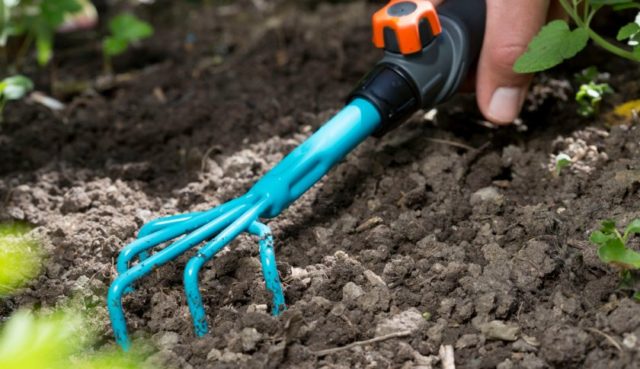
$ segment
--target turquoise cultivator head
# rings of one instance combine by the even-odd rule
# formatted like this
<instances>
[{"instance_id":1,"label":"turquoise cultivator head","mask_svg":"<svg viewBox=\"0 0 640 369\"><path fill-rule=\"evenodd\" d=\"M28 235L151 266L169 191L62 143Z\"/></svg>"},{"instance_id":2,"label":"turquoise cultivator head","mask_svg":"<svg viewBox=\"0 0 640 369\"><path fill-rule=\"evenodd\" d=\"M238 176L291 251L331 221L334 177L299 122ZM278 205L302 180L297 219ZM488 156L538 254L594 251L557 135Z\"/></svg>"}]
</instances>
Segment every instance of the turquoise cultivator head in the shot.
<instances>
[{"instance_id":1,"label":"turquoise cultivator head","mask_svg":"<svg viewBox=\"0 0 640 369\"><path fill-rule=\"evenodd\" d=\"M110 287L107 301L116 340L126 351L130 346L122 302L123 294L131 292L134 283L155 269L175 259L192 248L202 245L195 256L187 262L183 279L188 304L196 334L202 336L209 331L198 283L199 270L240 234L246 232L257 237L265 284L272 295L272 314L277 315L286 308L283 291L277 270L271 231L260 219L275 217L302 195L361 142L371 135L381 135L399 124L421 108L429 108L449 98L457 89L464 77L470 64L476 59L483 36L485 7L484 0L448 0L436 11L429 1L423 0L394 0L374 15L374 44L386 51L383 58L353 91L346 107L260 179L245 195L205 212L197 212L158 219L147 224L140 230L137 240L122 249L117 261L118 276Z\"/></svg>"}]
</instances>

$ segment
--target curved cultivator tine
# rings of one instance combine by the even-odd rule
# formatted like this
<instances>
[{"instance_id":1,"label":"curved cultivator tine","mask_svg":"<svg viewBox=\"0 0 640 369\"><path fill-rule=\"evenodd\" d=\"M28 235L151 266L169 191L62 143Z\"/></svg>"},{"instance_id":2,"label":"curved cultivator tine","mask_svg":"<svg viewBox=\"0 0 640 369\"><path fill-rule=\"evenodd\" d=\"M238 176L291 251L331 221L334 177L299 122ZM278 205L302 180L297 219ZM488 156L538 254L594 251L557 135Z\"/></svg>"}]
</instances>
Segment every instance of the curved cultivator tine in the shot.
<instances>
[{"instance_id":1,"label":"curved cultivator tine","mask_svg":"<svg viewBox=\"0 0 640 369\"><path fill-rule=\"evenodd\" d=\"M251 224L249 229L250 233L259 237L259 250L263 275L267 289L272 293L272 314L276 316L286 309L284 295L276 264L273 237L270 228L264 224L256 221Z\"/></svg>"},{"instance_id":2,"label":"curved cultivator tine","mask_svg":"<svg viewBox=\"0 0 640 369\"><path fill-rule=\"evenodd\" d=\"M199 288L198 279L199 271L206 262L210 260L229 243L241 233L248 230L250 226L258 217L265 208L266 201L259 201L246 211L231 224L223 230L211 241L201 248L197 255L189 260L184 271L184 287L196 334L203 337L208 331L208 327L205 313Z\"/></svg>"},{"instance_id":3,"label":"curved cultivator tine","mask_svg":"<svg viewBox=\"0 0 640 369\"><path fill-rule=\"evenodd\" d=\"M205 212L197 212L161 218L150 222L144 225L138 235L138 239L125 247L120 253L117 260L117 270L119 274L126 272L131 262L138 256L140 261L145 260L148 256L148 250L180 236L193 231L214 220L237 206L248 203L244 197L240 197Z\"/></svg>"},{"instance_id":4,"label":"curved cultivator tine","mask_svg":"<svg viewBox=\"0 0 640 369\"><path fill-rule=\"evenodd\" d=\"M130 347L130 343L127 335L126 322L122 305L122 295L134 282L148 274L155 269L173 260L188 250L204 241L210 239L226 227L232 224L245 213L250 204L246 202L237 202L220 213L215 212L216 216L210 222L206 223L165 248L152 255L147 259L127 269L115 279L108 292L107 303L117 343L126 350ZM132 257L140 252L172 239L167 236L176 234L173 238L186 232L183 222L168 227L160 231L153 233L138 241L142 241L150 237L159 237L153 239L154 243L147 240L148 243L140 243L137 248L128 247L128 257ZM199 218L192 218L193 222Z\"/></svg>"},{"instance_id":5,"label":"curved cultivator tine","mask_svg":"<svg viewBox=\"0 0 640 369\"><path fill-rule=\"evenodd\" d=\"M159 218L151 221L143 225L143 226L138 233L137 238L139 239L162 230L170 226L190 220L198 216L203 214L205 212L190 212L192 213L181 214ZM211 210L209 211L215 210L215 208Z\"/></svg>"},{"instance_id":6,"label":"curved cultivator tine","mask_svg":"<svg viewBox=\"0 0 640 369\"><path fill-rule=\"evenodd\" d=\"M193 213L182 214L160 218L149 222L143 225L143 226L138 233L137 239L142 239L151 234L156 233L171 226L188 221L204 213L202 212L191 212ZM149 251L141 251L137 256L139 261L143 261L149 257ZM123 273L126 268L125 266L122 271L118 269L119 273ZM136 255L132 256L135 258ZM128 267L128 261L127 264Z\"/></svg>"}]
</instances>

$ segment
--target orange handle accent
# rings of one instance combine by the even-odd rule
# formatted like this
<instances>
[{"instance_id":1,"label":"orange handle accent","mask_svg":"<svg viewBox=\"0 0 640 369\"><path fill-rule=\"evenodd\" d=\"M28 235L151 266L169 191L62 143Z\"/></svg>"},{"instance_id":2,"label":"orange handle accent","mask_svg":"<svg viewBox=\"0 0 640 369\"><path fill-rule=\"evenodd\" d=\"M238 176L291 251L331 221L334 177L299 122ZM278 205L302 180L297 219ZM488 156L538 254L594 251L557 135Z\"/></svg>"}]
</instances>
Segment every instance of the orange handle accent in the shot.
<instances>
[{"instance_id":1,"label":"orange handle accent","mask_svg":"<svg viewBox=\"0 0 640 369\"><path fill-rule=\"evenodd\" d=\"M423 40L421 36L420 27L422 21L426 21L430 27L431 34L435 37L442 32L440 22L435 8L432 3L426 0L392 0L383 8L373 15L373 41L375 46L379 48L384 48L390 46L385 44L385 29L391 30L395 35L399 50L403 55L412 54L421 51L429 40Z\"/></svg>"}]
</instances>

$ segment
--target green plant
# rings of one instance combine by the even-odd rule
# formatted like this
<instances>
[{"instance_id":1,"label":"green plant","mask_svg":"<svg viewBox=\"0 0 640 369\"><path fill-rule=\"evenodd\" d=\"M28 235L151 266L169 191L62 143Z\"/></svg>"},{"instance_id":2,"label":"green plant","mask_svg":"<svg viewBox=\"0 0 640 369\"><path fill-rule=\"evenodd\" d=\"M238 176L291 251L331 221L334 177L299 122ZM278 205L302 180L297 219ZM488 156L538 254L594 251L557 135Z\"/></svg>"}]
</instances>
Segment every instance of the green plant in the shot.
<instances>
[{"instance_id":1,"label":"green plant","mask_svg":"<svg viewBox=\"0 0 640 369\"><path fill-rule=\"evenodd\" d=\"M24 36L17 59L21 57L31 46L35 41L38 63L43 66L49 62L53 54L53 37L56 30L65 20L68 16L83 10L82 2L78 0L3 0L0 4L0 18L4 21L0 25L0 47L5 47L9 36Z\"/></svg>"},{"instance_id":2,"label":"green plant","mask_svg":"<svg viewBox=\"0 0 640 369\"><path fill-rule=\"evenodd\" d=\"M617 230L615 221L611 220L606 220L601 223L601 228L591 233L590 241L599 246L598 253L600 260L607 264L612 265L620 269L621 273L623 287L631 287L635 284L633 272L640 270L640 253L628 248L627 244L631 236L640 233L640 219L635 219L627 226L622 234ZM634 297L640 301L640 291L635 291Z\"/></svg>"},{"instance_id":3,"label":"green plant","mask_svg":"<svg viewBox=\"0 0 640 369\"><path fill-rule=\"evenodd\" d=\"M578 113L585 117L595 116L599 113L600 105L604 95L613 93L613 89L605 82L601 82L602 76L598 71L596 67L592 66L584 70L580 73L576 75L576 80L580 85L575 97L576 102L578 102Z\"/></svg>"},{"instance_id":4,"label":"green plant","mask_svg":"<svg viewBox=\"0 0 640 369\"><path fill-rule=\"evenodd\" d=\"M111 69L111 58L121 54L127 50L131 44L151 36L154 31L152 26L148 23L139 19L135 15L128 13L123 13L110 20L109 25L110 35L103 40L103 53L105 57L105 67L109 72Z\"/></svg>"},{"instance_id":5,"label":"green plant","mask_svg":"<svg viewBox=\"0 0 640 369\"><path fill-rule=\"evenodd\" d=\"M619 43L612 43L596 32L591 28L591 24L598 11L605 6L611 6L615 10L634 9L640 9L640 2L627 0L558 0L575 25L572 30L567 20L555 20L547 24L530 43L528 49L515 63L514 70L520 73L527 73L536 72L548 69L561 63L565 60L572 57L585 48L590 38L597 45L618 56L631 60L640 62L640 12L634 21L620 28L617 37L617 41L628 41L626 46Z\"/></svg>"},{"instance_id":6,"label":"green plant","mask_svg":"<svg viewBox=\"0 0 640 369\"><path fill-rule=\"evenodd\" d=\"M8 101L13 100L18 100L24 97L27 93L33 89L33 85L32 81L28 78L24 76L20 75L15 75L17 76L8 77L1 81L0 82L0 123L2 120L2 115L5 106Z\"/></svg>"},{"instance_id":7,"label":"green plant","mask_svg":"<svg viewBox=\"0 0 640 369\"><path fill-rule=\"evenodd\" d=\"M562 153L561 153L556 156L555 160L556 166L556 175L559 176L564 168L568 167L572 164L572 160L570 156L566 154Z\"/></svg>"},{"instance_id":8,"label":"green plant","mask_svg":"<svg viewBox=\"0 0 640 369\"><path fill-rule=\"evenodd\" d=\"M135 345L132 353L125 353L110 345L95 352L90 349L94 334L88 330L81 314L72 310L60 310L50 314L37 314L23 310L17 312L5 323L0 335L0 369L63 369L72 368L95 369L138 369L155 367L151 365L145 366L144 361L147 355L147 351L145 347L139 344Z\"/></svg>"},{"instance_id":9,"label":"green plant","mask_svg":"<svg viewBox=\"0 0 640 369\"><path fill-rule=\"evenodd\" d=\"M5 224L0 226L0 297L7 296L37 276L41 268L43 253L38 243L27 235L31 228L23 224Z\"/></svg>"}]
</instances>

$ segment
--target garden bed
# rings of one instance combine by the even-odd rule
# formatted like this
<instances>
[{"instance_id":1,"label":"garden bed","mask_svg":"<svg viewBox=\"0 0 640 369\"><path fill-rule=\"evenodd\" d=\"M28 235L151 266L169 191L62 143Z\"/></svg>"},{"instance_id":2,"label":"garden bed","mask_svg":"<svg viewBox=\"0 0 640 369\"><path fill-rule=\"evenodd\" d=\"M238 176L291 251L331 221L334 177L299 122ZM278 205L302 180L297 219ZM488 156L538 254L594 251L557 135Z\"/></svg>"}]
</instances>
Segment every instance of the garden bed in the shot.
<instances>
[{"instance_id":1,"label":"garden bed","mask_svg":"<svg viewBox=\"0 0 640 369\"><path fill-rule=\"evenodd\" d=\"M605 126L603 115L593 120L578 117L568 89L566 102L561 95L573 72L604 59L592 50L577 64L538 78L520 125L495 130L483 124L470 97L460 97L440 108L434 123L420 115L382 139L369 139L292 207L270 223L276 238L276 253L289 309L278 319L267 314L269 298L261 276L256 239L242 237L203 270L201 288L212 332L201 340L194 336L182 287L182 271L189 254L148 277L125 300L129 330L137 336L152 337L159 350L154 358L177 368L260 367L429 367L443 345L453 345L457 368L570 368L637 367L640 355L640 304L618 290L619 274L599 260L587 237L602 219L613 218L624 224L640 216L640 131L637 126ZM164 215L207 209L244 193L249 186L339 109L346 95L379 56L370 43L369 17L375 6L358 2L306 6L312 2L275 2L260 10L250 1L220 7L160 2L147 10L157 33L140 48L114 62L120 80L95 85L101 66L100 54L90 51L61 53L50 73L41 72L36 80L41 88L89 81L94 87L63 95L68 107L56 115L42 106L20 102L8 106L0 131L0 220L22 220L35 225L50 254L43 275L21 294L0 303L0 316L5 317L19 307L53 306L66 298L80 296L102 318L104 342L112 339L105 303L106 290L115 276L114 260L144 222ZM613 104L637 97L640 72L623 63L611 62L601 68L612 72ZM318 351L372 338L401 329L411 331L409 335L321 356ZM552 154L567 150L585 154L579 163L554 176Z\"/></svg>"}]
</instances>

